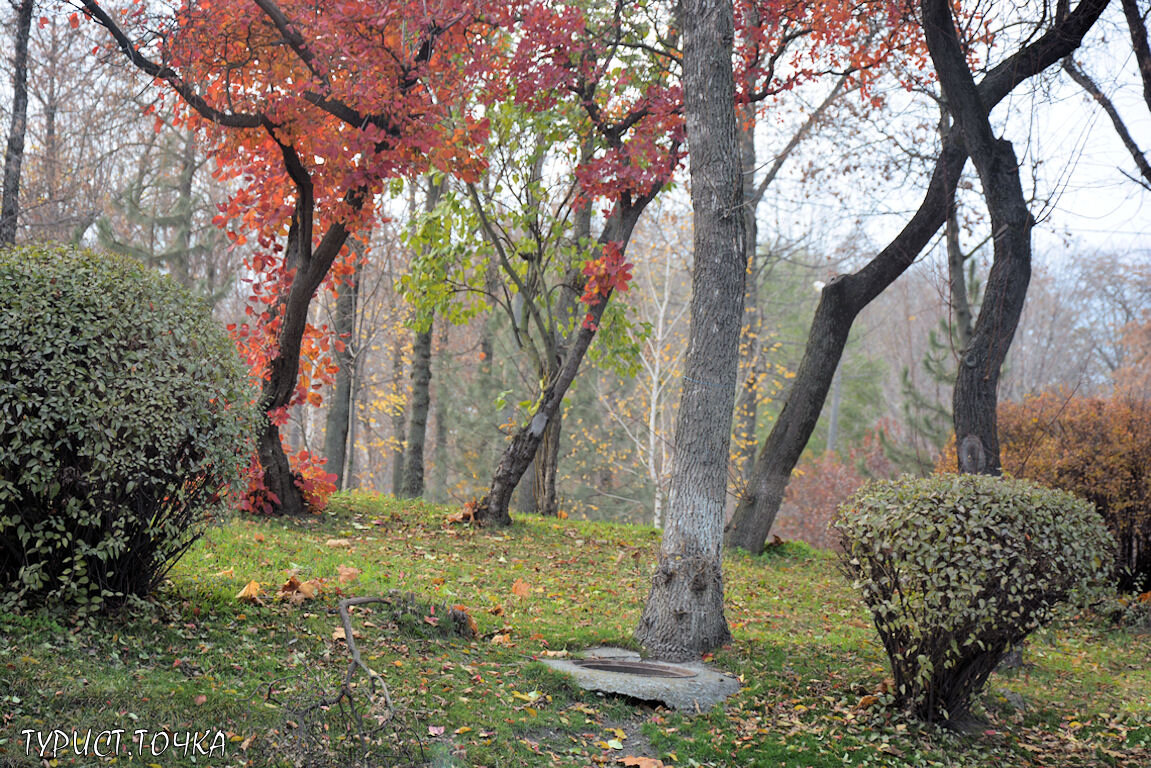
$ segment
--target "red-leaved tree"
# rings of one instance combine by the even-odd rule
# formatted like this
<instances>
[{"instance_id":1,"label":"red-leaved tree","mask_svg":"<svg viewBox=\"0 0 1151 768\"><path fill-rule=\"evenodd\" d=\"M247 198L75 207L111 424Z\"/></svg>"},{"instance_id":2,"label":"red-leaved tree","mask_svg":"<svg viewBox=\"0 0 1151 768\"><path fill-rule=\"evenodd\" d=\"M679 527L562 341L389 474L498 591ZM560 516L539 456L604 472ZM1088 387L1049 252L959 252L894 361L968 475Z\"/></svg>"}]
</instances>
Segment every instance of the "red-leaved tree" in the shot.
<instances>
[{"instance_id":1,"label":"red-leaved tree","mask_svg":"<svg viewBox=\"0 0 1151 768\"><path fill-rule=\"evenodd\" d=\"M457 0L381 3L353 0L317 4L292 0L189 0L174 7L133 3L114 12L94 0L78 0L84 13L107 29L124 55L162 86L160 98L176 95L182 120L200 131L223 175L238 180L241 189L221 211L218 222L237 243L254 237L259 247L247 266L252 276L250 321L234 330L261 386L261 403L269 417L260 435L248 507L296 515L321 502L331 480L308 454L301 453L290 463L279 434L289 407L301 402L319 403L319 389L334 373L325 332L308 324L309 302L325 282L338 284L353 268L345 245L350 233L371 216L386 180L435 168L474 179L482 165L477 147L487 127L483 118L459 109L464 94L498 77L499 17L483 17L476 3Z\"/></svg>"}]
</instances>

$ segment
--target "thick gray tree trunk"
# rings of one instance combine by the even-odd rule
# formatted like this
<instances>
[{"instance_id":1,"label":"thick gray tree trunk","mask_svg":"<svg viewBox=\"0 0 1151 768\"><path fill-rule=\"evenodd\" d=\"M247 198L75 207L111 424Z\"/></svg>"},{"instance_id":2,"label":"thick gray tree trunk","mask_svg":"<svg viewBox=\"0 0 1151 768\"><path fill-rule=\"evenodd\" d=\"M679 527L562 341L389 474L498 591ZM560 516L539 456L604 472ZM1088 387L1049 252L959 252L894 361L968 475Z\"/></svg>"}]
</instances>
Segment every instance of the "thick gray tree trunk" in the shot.
<instances>
[{"instance_id":1,"label":"thick gray tree trunk","mask_svg":"<svg viewBox=\"0 0 1151 768\"><path fill-rule=\"evenodd\" d=\"M995 256L969 346L963 352L957 374L953 403L959 471L1000 475L999 447L996 427L997 387L1002 365L1013 338L1023 308L1031 272L1031 231L1034 223L1023 193L1012 142L995 137L989 121L989 112L969 70L947 0L921 0L925 36L946 103L980 177L991 220Z\"/></svg>"},{"instance_id":2,"label":"thick gray tree trunk","mask_svg":"<svg viewBox=\"0 0 1151 768\"><path fill-rule=\"evenodd\" d=\"M790 476L817 422L853 322L860 311L902 274L945 222L951 197L968 156L962 138L955 133L946 137L924 199L915 214L895 239L859 271L832 279L823 289L799 369L778 419L758 455L751 480L726 531L726 546L761 552L779 508ZM977 87L984 104L991 109L1016 87L1076 49L1110 0L1083 0L1074 11L1059 19L1050 30L993 68Z\"/></svg>"},{"instance_id":3,"label":"thick gray tree trunk","mask_svg":"<svg viewBox=\"0 0 1151 768\"><path fill-rule=\"evenodd\" d=\"M690 331L681 399L677 417L671 491L657 567L635 638L654 656L671 659L696 658L731 639L723 608L722 550L729 446L738 369L746 264L742 179L731 59L734 29L731 0L683 0L680 12L684 36L683 81L694 221L694 257Z\"/></svg>"},{"instance_id":4,"label":"thick gray tree trunk","mask_svg":"<svg viewBox=\"0 0 1151 768\"><path fill-rule=\"evenodd\" d=\"M19 194L27 126L28 92L27 86L28 72L28 53L34 0L22 0L16 8L17 14L13 45L13 102L5 157L2 198L0 198L0 247L14 245L19 217Z\"/></svg>"}]
</instances>

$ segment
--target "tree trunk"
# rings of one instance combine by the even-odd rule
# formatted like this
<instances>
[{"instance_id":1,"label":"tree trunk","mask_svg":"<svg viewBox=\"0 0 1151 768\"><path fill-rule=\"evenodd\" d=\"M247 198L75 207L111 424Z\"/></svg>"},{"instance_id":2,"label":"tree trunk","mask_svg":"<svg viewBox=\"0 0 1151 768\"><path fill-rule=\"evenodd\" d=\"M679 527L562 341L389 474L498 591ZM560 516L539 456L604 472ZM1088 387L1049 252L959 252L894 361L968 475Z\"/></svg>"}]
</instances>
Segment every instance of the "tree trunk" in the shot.
<instances>
[{"instance_id":1,"label":"tree trunk","mask_svg":"<svg viewBox=\"0 0 1151 768\"><path fill-rule=\"evenodd\" d=\"M824 287L799 369L778 419L758 455L751 480L726 531L726 546L761 553L793 470L817 422L853 322L858 313L911 265L916 257L945 222L949 202L968 156L960 135L946 136L929 185L920 207L897 237L869 263L855 273L835 277ZM978 90L987 108L994 107L1018 85L1075 50L1107 5L1108 0L1083 0L1074 11L1059 20L1049 31L997 65L981 80Z\"/></svg>"},{"instance_id":2,"label":"tree trunk","mask_svg":"<svg viewBox=\"0 0 1151 768\"><path fill-rule=\"evenodd\" d=\"M423 497L424 489L426 431L429 411L434 317L428 317L426 330L418 331L413 346L412 369L412 389L406 453L404 462L402 496L409 498ZM445 183L428 176L424 210L431 213L437 205Z\"/></svg>"},{"instance_id":3,"label":"tree trunk","mask_svg":"<svg viewBox=\"0 0 1151 768\"><path fill-rule=\"evenodd\" d=\"M410 403L410 417L407 433L407 445L404 463L402 497L417 498L422 496L424 491L424 455L430 398L431 366L433 329L430 324L428 329L417 333L413 347L412 372L412 393Z\"/></svg>"},{"instance_id":4,"label":"tree trunk","mask_svg":"<svg viewBox=\"0 0 1151 768\"><path fill-rule=\"evenodd\" d=\"M1018 163L1010 141L995 138L988 117L988 109L975 85L953 22L951 9L947 0L922 0L923 27L945 100L980 177L990 216L994 243L994 258L984 297L969 346L964 352L957 374L953 403L959 471L997 475L1001 472L996 422L997 387L1002 365L1014 335L1023 308L1031 271L1030 235L1034 222L1026 203L1018 171Z\"/></svg>"},{"instance_id":5,"label":"tree trunk","mask_svg":"<svg viewBox=\"0 0 1151 768\"><path fill-rule=\"evenodd\" d=\"M2 197L0 201L0 247L14 245L19 216L19 195L27 121L28 99L27 79L28 75L28 53L34 0L22 0L17 10L13 56L14 67L12 80L13 98L8 140L6 146Z\"/></svg>"},{"instance_id":6,"label":"tree trunk","mask_svg":"<svg viewBox=\"0 0 1151 768\"><path fill-rule=\"evenodd\" d=\"M541 515L554 517L558 515L556 480L562 433L562 409L557 411L545 430L533 463L532 495L536 512Z\"/></svg>"},{"instance_id":7,"label":"tree trunk","mask_svg":"<svg viewBox=\"0 0 1151 768\"><path fill-rule=\"evenodd\" d=\"M327 459L326 470L337 477L336 488L343 488L347 467L348 441L351 419L352 385L355 374L354 336L358 293L358 270L339 288L333 321L336 337L343 342L344 350L334 349L334 363L338 366L333 391L330 397L325 429L325 441L324 452Z\"/></svg>"},{"instance_id":8,"label":"tree trunk","mask_svg":"<svg viewBox=\"0 0 1151 768\"><path fill-rule=\"evenodd\" d=\"M694 224L694 256L690 327L682 393L677 419L670 500L656 571L635 638L656 657L681 660L700 656L731 639L723 608L722 550L730 437L738 372L746 264L742 179L731 58L734 30L733 8L730 0L682 0L684 106L689 153Z\"/></svg>"},{"instance_id":9,"label":"tree trunk","mask_svg":"<svg viewBox=\"0 0 1151 768\"><path fill-rule=\"evenodd\" d=\"M403 495L404 458L406 441L406 419L404 409L397 406L392 415L393 434L396 444L392 457L392 495L399 497ZM400 400L400 383L403 379L403 358L402 345L397 342L393 355L393 380L396 391L397 400Z\"/></svg>"},{"instance_id":10,"label":"tree trunk","mask_svg":"<svg viewBox=\"0 0 1151 768\"><path fill-rule=\"evenodd\" d=\"M436 395L434 399L435 433L435 444L433 463L432 500L438 503L446 503L449 497L448 488L448 450L449 432L448 425L450 417L446 410L449 400L446 369L448 364L450 324L444 323L441 326L437 360L437 380Z\"/></svg>"},{"instance_id":11,"label":"tree trunk","mask_svg":"<svg viewBox=\"0 0 1151 768\"><path fill-rule=\"evenodd\" d=\"M744 292L743 336L740 347L740 367L742 384L736 406L734 435L735 475L746 483L750 478L758 443L757 432L759 397L759 370L761 321L759 312L758 281L756 262L758 233L756 212L762 196L756 196L755 181L756 155L754 138L755 126L755 105L745 105L742 109L742 117L739 138L744 203L742 208L744 220L746 259L746 274Z\"/></svg>"},{"instance_id":12,"label":"tree trunk","mask_svg":"<svg viewBox=\"0 0 1151 768\"><path fill-rule=\"evenodd\" d=\"M504 450L494 473L488 493L477 502L475 513L476 519L480 524L506 526L512 522L508 509L514 490L535 456L547 426L562 406L562 400L575 377L591 343L610 297L610 293L597 304L588 308L591 324L577 324L575 332L566 345L565 353L553 379L547 382L535 411L525 425L519 428ZM600 247L610 242L618 243L621 251L625 252L639 215L659 190L658 186L650 190L646 195L631 202L620 202L608 220L598 240ZM582 290L582 283L573 288L577 296Z\"/></svg>"}]
</instances>

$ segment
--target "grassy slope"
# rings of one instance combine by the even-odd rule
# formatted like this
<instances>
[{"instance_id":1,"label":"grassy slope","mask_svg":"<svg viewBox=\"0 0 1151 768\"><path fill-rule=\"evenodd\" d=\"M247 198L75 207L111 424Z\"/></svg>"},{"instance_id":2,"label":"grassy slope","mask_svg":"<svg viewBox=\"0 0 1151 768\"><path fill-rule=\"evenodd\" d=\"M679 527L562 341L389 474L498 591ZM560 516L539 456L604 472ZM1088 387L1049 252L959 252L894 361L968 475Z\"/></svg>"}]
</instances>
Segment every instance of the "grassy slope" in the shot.
<instances>
[{"instance_id":1,"label":"grassy slope","mask_svg":"<svg viewBox=\"0 0 1151 768\"><path fill-rule=\"evenodd\" d=\"M79 627L62 618L0 616L0 764L39 765L25 754L22 730L142 728L150 732L227 731L226 754L192 759L173 749L157 757L136 747L116 765L266 765L300 759L313 766L324 762L298 738L317 725L335 742L346 718L337 708L305 710L338 687L347 667L347 648L332 637L340 595L371 596L402 590L441 604L438 614L374 607L355 616L364 660L384 676L400 714L385 722L370 764L406 764L423 759L439 765L505 766L627 764L623 758L645 756L678 766L991 766L1147 768L1151 763L1151 637L1109 628L1096 620L1065 620L1033 638L1023 671L992 680L984 702L989 731L966 739L908 722L879 703L859 708L862 697L878 692L886 675L885 660L863 609L828 557L787 544L760 558L736 556L727 561L728 616L736 642L715 654L714 663L742 677L744 688L725 708L690 719L646 704L577 691L532 657L604 643L628 645L645 594L659 536L653 529L525 518L503 533L444 524L444 508L355 495L334 500L333 514L301 523L239 521L210 532L179 564L155 605ZM272 594L291 572L323 581L320 597L296 606L275 598L253 606L234 599L246 582L256 579ZM480 638L466 640L440 631L444 604L465 604L479 625ZM356 581L339 583L338 565L362 569ZM1002 690L1021 695L1026 707L1017 713L1006 703ZM60 755L58 765L92 765L100 760ZM379 705L366 716L385 716Z\"/></svg>"}]
</instances>

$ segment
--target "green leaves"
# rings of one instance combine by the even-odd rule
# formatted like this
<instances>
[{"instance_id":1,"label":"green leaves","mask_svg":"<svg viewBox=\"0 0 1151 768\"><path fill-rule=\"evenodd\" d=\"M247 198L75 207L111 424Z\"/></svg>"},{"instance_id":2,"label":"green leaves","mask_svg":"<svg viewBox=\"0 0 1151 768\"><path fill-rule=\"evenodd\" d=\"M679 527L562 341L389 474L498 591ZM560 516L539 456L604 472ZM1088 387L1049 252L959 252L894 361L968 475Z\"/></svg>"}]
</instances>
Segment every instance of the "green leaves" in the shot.
<instances>
[{"instance_id":1,"label":"green leaves","mask_svg":"<svg viewBox=\"0 0 1151 768\"><path fill-rule=\"evenodd\" d=\"M9 546L0 548L0 607L20 606L34 595L98 608L106 599L147 592L202 530L207 515L219 508L243 455L254 396L231 341L201 303L171 281L128 259L65 249L24 248L0 253L0 283L9 309L0 318L0 464L0 540Z\"/></svg>"}]
</instances>

